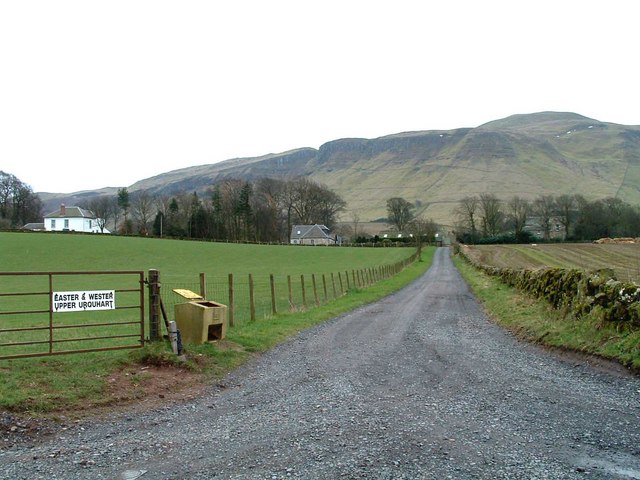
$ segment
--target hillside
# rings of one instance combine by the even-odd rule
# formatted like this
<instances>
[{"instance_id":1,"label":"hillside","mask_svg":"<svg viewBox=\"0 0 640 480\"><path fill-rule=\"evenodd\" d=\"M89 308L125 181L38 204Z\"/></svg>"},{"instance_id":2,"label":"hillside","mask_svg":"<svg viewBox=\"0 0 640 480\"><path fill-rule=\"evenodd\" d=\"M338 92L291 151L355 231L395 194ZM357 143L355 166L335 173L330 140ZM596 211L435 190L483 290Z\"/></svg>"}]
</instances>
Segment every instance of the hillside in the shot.
<instances>
[{"instance_id":1,"label":"hillside","mask_svg":"<svg viewBox=\"0 0 640 480\"><path fill-rule=\"evenodd\" d=\"M542 112L533 114L515 115L476 127L451 130L406 132L373 139L349 138L330 141L317 149L305 148L253 158L231 159L217 164L196 166L173 171L140 181L128 187L130 192L143 189L156 193L169 195L181 191L196 191L204 193L216 180L234 177L249 179L265 176L276 177L305 175L334 189L347 201L349 211L357 211L362 220L371 220L385 216L386 198L400 196L418 205L421 212L441 223L450 224L452 211L463 196L492 192L502 198L508 198L516 194L531 199L541 194L580 193L591 199L616 196L630 203L640 204L640 126L627 126L603 122L572 113ZM54 208L61 198L48 198ZM351 215L348 211L344 216L346 221Z\"/></svg>"}]
</instances>

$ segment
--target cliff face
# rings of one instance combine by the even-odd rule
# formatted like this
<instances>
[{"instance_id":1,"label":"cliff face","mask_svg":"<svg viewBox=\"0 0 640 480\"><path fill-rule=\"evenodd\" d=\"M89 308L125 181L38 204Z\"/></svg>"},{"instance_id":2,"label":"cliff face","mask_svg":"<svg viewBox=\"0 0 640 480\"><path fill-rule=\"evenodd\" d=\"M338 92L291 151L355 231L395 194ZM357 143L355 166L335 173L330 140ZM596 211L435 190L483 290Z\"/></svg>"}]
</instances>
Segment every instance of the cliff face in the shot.
<instances>
[{"instance_id":1,"label":"cliff face","mask_svg":"<svg viewBox=\"0 0 640 480\"><path fill-rule=\"evenodd\" d=\"M531 199L542 194L579 193L590 199L617 196L630 203L640 204L640 127L619 125L602 122L571 113L542 112L528 115L517 115L485 124L478 127L443 131L407 132L373 139L347 138L327 142L318 149L305 148L253 158L234 159L210 165L204 165L181 169L138 182L128 188L130 192L144 189L154 193L170 195L180 191L204 192L219 180L226 178L254 179L261 177L281 178L304 175L323 183L347 200L348 210L357 212L363 222L386 216L386 200L397 195L419 206L419 212L444 224L452 224L452 211L463 196L491 192L504 199L517 195ZM61 196L52 201L59 205Z\"/></svg>"}]
</instances>

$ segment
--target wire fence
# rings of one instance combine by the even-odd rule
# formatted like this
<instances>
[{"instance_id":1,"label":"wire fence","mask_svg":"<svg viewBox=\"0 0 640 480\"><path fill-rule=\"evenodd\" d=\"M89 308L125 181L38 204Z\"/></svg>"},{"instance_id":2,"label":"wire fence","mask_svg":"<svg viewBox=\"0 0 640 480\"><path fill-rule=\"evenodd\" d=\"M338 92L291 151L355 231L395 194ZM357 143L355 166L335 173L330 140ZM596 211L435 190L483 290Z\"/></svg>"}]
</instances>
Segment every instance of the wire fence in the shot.
<instances>
[{"instance_id":1,"label":"wire fence","mask_svg":"<svg viewBox=\"0 0 640 480\"><path fill-rule=\"evenodd\" d=\"M275 274L255 276L251 274L236 275L232 274L206 276L202 273L191 280L161 282L162 287L160 292L163 304L169 316L173 316L175 305L189 301L174 291L174 289L186 289L198 294L203 298L227 305L228 311L229 326L233 327L248 322L268 319L279 313L302 311L328 303L346 294L349 290L365 288L375 284L380 281L394 276L416 260L415 254L399 262L366 268L324 273L314 273L295 275Z\"/></svg>"}]
</instances>

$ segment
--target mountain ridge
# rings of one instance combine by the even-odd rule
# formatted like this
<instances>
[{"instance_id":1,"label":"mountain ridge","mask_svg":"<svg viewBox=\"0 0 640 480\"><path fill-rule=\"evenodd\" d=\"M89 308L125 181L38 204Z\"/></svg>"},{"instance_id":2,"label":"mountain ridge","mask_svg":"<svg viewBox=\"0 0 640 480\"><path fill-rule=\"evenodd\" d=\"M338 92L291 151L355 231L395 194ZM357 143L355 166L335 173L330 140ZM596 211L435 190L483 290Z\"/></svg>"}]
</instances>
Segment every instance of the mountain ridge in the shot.
<instances>
[{"instance_id":1,"label":"mountain ridge","mask_svg":"<svg viewBox=\"0 0 640 480\"><path fill-rule=\"evenodd\" d=\"M504 200L516 195L531 199L544 194L579 193L590 199L616 196L630 203L640 204L640 126L628 126L599 121L571 112L548 112L518 114L486 123L474 128L401 132L372 139L360 138L343 138L329 141L317 148L305 147L255 157L235 158L216 163L182 168L141 180L128 187L131 193L140 190L162 195L172 195L182 191L205 193L215 182L228 178L255 179L261 177L307 176L326 185L347 200L346 221L355 211L362 220L372 220L386 216L386 199L398 195L415 204L419 212L441 223L452 224L452 211L463 196L492 192Z\"/></svg>"}]
</instances>

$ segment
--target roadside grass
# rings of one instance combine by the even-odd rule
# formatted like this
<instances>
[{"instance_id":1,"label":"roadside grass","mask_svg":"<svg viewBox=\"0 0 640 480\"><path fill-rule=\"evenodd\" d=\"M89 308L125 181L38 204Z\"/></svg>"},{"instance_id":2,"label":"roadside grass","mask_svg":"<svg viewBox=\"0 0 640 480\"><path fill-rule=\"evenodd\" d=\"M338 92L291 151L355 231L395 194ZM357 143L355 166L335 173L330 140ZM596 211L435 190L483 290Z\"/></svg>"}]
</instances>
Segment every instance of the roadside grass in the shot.
<instances>
[{"instance_id":1,"label":"roadside grass","mask_svg":"<svg viewBox=\"0 0 640 480\"><path fill-rule=\"evenodd\" d=\"M618 362L636 373L640 373L640 330L610 323L604 324L590 317L575 319L564 315L543 301L532 298L502 283L498 279L490 277L476 269L459 256L454 256L454 263L495 322L524 340L566 351L572 351L597 356Z\"/></svg>"},{"instance_id":2,"label":"roadside grass","mask_svg":"<svg viewBox=\"0 0 640 480\"><path fill-rule=\"evenodd\" d=\"M244 322L228 330L226 339L216 343L201 345L186 345L186 359L181 360L171 353L167 341L149 344L138 350L84 353L61 356L0 361L0 408L15 413L49 417L82 415L103 407L131 404L144 398L145 392L156 380L153 373L140 368L157 368L175 371L176 377L186 383L174 385L193 387L195 383L203 385L223 375L256 355L269 349L305 329L392 293L419 277L430 265L435 248L423 249L423 261L413 263L396 275L366 288L349 290L345 295L320 306L291 313L280 313L275 316L254 322ZM114 391L110 382L120 383L122 379L124 384L119 391ZM349 257L343 256L337 260L343 268ZM340 249L317 249L320 252L336 252ZM301 248L306 256L316 250ZM409 255L408 249L402 249L403 259Z\"/></svg>"}]
</instances>

